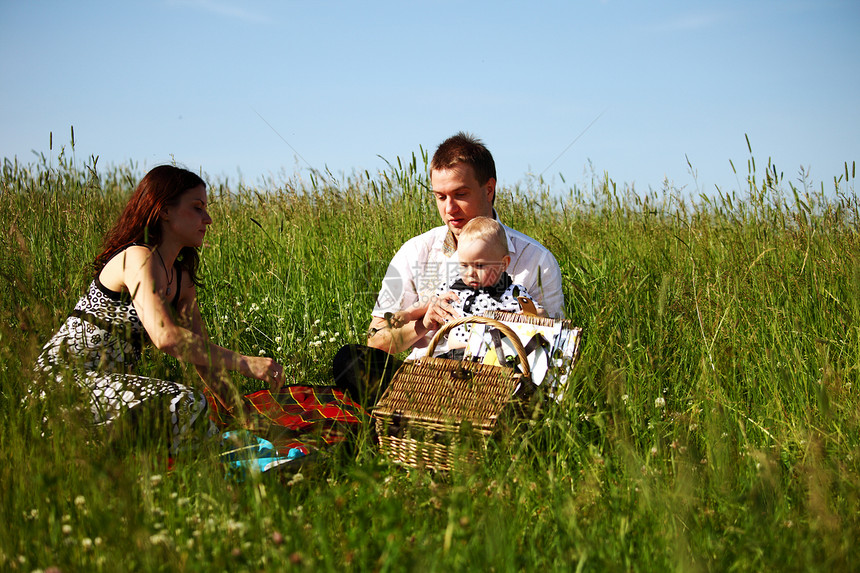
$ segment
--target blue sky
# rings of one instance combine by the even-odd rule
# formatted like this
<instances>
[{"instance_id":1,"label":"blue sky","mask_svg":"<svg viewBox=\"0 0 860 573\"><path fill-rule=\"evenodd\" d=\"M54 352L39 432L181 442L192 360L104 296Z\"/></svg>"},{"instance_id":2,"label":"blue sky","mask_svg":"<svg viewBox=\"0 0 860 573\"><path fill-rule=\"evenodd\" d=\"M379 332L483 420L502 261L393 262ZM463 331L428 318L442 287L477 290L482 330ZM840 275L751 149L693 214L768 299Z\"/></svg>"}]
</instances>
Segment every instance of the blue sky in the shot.
<instances>
[{"instance_id":1,"label":"blue sky","mask_svg":"<svg viewBox=\"0 0 860 573\"><path fill-rule=\"evenodd\" d=\"M613 0L571 2L382 2L181 0L104 2L0 1L0 112L3 118L0 156L33 162L33 150L49 156L49 133L53 132L54 157L74 126L77 162L98 154L100 165L135 162L141 170L174 160L213 179L227 177L254 185L266 176L281 180L312 167L340 174L385 169L385 162L429 148L461 129L480 136L495 155L500 183L507 186L541 174L558 188L588 182L592 171L643 190L662 187L664 178L688 192L739 189L729 161L745 174L748 134L759 172L770 158L786 177L796 182L801 165L810 169L814 180L827 182L843 171L843 163L860 160L860 1L835 0L634 2ZM698 173L693 179L686 157Z\"/></svg>"}]
</instances>

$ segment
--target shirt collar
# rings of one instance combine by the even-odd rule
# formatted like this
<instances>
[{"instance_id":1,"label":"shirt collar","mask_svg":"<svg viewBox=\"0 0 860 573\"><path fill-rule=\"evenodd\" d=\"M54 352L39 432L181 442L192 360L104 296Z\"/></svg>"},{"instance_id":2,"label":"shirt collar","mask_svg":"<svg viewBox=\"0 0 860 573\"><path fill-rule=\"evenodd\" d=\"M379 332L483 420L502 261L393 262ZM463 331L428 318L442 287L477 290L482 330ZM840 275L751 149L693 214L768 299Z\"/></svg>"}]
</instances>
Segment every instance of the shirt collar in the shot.
<instances>
[{"instance_id":1,"label":"shirt collar","mask_svg":"<svg viewBox=\"0 0 860 573\"><path fill-rule=\"evenodd\" d=\"M444 241L442 247L443 254L447 257L453 256L456 251L457 247L457 243L456 239L454 235L449 228L446 233Z\"/></svg>"}]
</instances>

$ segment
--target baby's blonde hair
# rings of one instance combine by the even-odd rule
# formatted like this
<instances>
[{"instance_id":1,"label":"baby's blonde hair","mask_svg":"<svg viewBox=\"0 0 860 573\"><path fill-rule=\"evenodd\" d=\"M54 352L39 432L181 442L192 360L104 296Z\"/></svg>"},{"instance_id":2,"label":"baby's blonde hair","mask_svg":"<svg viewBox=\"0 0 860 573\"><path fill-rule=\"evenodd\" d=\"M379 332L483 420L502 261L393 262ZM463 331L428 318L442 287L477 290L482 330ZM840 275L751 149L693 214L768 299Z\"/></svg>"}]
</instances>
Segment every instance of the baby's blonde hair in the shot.
<instances>
[{"instance_id":1,"label":"baby's blonde hair","mask_svg":"<svg viewBox=\"0 0 860 573\"><path fill-rule=\"evenodd\" d=\"M472 240L484 240L489 244L498 247L503 256L509 255L508 244L506 234L503 226L492 218L482 216L478 216L469 221L463 228L460 233L458 239L459 242Z\"/></svg>"}]
</instances>

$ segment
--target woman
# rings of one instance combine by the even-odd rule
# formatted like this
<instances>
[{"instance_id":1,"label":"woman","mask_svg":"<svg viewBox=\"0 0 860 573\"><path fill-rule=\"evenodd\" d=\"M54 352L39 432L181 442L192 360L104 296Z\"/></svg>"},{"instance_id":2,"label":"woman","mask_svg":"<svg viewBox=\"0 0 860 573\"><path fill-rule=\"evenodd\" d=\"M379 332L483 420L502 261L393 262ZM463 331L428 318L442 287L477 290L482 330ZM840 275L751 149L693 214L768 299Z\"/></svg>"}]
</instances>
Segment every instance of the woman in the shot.
<instances>
[{"instance_id":1,"label":"woman","mask_svg":"<svg viewBox=\"0 0 860 573\"><path fill-rule=\"evenodd\" d=\"M38 365L61 381L67 372L87 394L95 424L113 424L121 415L137 423L145 411L155 424L169 428L169 448L172 454L203 433L211 435L216 432L207 415L207 400L201 392L177 383L135 375L135 364L140 357L142 344L148 339L156 348L180 360L194 364L203 381L220 403L229 409L241 402L237 392L226 376L228 369L269 383L275 393L282 383L283 367L270 358L241 355L210 342L198 308L196 288L200 286L198 253L211 220L207 210L206 183L192 172L166 164L150 170L140 182L116 224L105 236L103 249L94 262L94 281L60 329L44 347Z\"/></svg>"}]
</instances>

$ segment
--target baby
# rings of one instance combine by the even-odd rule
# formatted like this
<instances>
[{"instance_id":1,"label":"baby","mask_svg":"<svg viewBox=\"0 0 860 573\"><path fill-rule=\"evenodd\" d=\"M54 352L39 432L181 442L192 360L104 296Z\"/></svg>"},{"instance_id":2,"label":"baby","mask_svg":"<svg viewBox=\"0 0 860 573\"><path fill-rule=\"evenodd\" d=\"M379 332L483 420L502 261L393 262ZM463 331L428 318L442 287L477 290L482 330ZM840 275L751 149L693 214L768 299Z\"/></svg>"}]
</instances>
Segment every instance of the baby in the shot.
<instances>
[{"instance_id":1,"label":"baby","mask_svg":"<svg viewBox=\"0 0 860 573\"><path fill-rule=\"evenodd\" d=\"M547 312L536 304L524 286L515 284L506 271L511 259L504 227L493 219L484 216L474 218L464 226L458 238L457 252L460 277L452 283L442 285L436 292L437 296L453 291L458 297L452 304L454 311L462 316L471 316L494 310L520 312L521 306L518 297L534 303L536 314L547 317ZM448 334L447 345L437 345L436 355L448 350L465 347L469 337L466 326L460 326ZM422 315L423 309L417 308L394 313L393 322L413 320L412 314Z\"/></svg>"}]
</instances>

